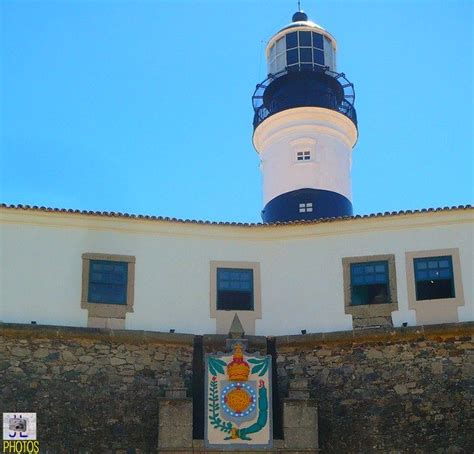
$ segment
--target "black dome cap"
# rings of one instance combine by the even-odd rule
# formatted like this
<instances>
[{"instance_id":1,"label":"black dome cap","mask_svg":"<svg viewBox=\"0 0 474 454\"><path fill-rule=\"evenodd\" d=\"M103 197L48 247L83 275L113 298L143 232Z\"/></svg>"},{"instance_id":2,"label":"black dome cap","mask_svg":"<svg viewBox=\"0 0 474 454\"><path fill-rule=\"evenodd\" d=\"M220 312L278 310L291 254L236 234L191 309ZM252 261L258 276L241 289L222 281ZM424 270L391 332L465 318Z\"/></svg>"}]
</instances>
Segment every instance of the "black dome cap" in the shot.
<instances>
[{"instance_id":1,"label":"black dome cap","mask_svg":"<svg viewBox=\"0 0 474 454\"><path fill-rule=\"evenodd\" d=\"M307 14L303 11L298 11L292 16L292 20L293 22L306 21L308 20L308 18Z\"/></svg>"}]
</instances>

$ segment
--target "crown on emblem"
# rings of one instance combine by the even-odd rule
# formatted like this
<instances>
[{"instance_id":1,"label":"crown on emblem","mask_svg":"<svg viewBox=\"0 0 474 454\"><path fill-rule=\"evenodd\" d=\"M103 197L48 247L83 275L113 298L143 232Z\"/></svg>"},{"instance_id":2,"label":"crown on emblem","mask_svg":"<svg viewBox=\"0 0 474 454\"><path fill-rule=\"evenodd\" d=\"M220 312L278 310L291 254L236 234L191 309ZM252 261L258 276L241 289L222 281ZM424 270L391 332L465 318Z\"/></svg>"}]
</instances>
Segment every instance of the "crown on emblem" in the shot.
<instances>
[{"instance_id":1,"label":"crown on emblem","mask_svg":"<svg viewBox=\"0 0 474 454\"><path fill-rule=\"evenodd\" d=\"M235 344L233 354L233 359L227 366L227 373L230 381L247 381L250 372L250 368L248 364L243 357L243 349L241 344Z\"/></svg>"}]
</instances>

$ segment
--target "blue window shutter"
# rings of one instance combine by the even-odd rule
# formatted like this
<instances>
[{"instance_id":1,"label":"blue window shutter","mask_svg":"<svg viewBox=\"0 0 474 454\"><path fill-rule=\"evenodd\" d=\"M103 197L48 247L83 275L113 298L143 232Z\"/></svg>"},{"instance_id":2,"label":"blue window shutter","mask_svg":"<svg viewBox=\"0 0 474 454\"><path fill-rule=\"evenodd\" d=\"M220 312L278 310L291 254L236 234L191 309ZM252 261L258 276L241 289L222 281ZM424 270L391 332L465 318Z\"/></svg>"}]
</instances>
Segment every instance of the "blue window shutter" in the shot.
<instances>
[{"instance_id":1,"label":"blue window shutter","mask_svg":"<svg viewBox=\"0 0 474 454\"><path fill-rule=\"evenodd\" d=\"M222 268L217 268L217 310L253 310L254 306L253 269Z\"/></svg>"},{"instance_id":2,"label":"blue window shutter","mask_svg":"<svg viewBox=\"0 0 474 454\"><path fill-rule=\"evenodd\" d=\"M451 298L455 298L455 291L453 265L451 256L442 256L438 257L414 258L414 274L416 290L416 301Z\"/></svg>"},{"instance_id":3,"label":"blue window shutter","mask_svg":"<svg viewBox=\"0 0 474 454\"><path fill-rule=\"evenodd\" d=\"M351 293L351 305L381 304L389 302L389 288L388 261L381 261L379 262L372 262L354 263L350 265Z\"/></svg>"},{"instance_id":4,"label":"blue window shutter","mask_svg":"<svg viewBox=\"0 0 474 454\"><path fill-rule=\"evenodd\" d=\"M452 279L453 275L452 258L449 256L445 256L441 257L420 258L414 259L415 279L417 282L425 280L433 280Z\"/></svg>"},{"instance_id":5,"label":"blue window shutter","mask_svg":"<svg viewBox=\"0 0 474 454\"><path fill-rule=\"evenodd\" d=\"M88 301L92 303L116 304L127 305L128 262L119 262L103 260L91 260L89 266L89 276Z\"/></svg>"}]
</instances>

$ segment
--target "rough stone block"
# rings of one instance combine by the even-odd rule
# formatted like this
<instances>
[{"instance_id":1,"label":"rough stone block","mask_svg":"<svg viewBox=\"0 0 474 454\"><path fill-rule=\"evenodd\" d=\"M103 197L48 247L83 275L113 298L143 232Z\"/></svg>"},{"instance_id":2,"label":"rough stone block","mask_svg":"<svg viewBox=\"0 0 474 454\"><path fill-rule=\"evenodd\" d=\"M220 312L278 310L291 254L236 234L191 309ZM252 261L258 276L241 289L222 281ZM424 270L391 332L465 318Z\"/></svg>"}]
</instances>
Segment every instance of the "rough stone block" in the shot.
<instances>
[{"instance_id":1,"label":"rough stone block","mask_svg":"<svg viewBox=\"0 0 474 454\"><path fill-rule=\"evenodd\" d=\"M89 355L84 355L79 357L79 361L85 363L89 363L93 361L94 359L95 358Z\"/></svg>"},{"instance_id":2,"label":"rough stone block","mask_svg":"<svg viewBox=\"0 0 474 454\"><path fill-rule=\"evenodd\" d=\"M310 428L316 426L317 428L317 408L315 400L302 400L284 399L283 420L283 424L285 428L292 428L299 427Z\"/></svg>"},{"instance_id":3,"label":"rough stone block","mask_svg":"<svg viewBox=\"0 0 474 454\"><path fill-rule=\"evenodd\" d=\"M385 356L384 355L381 351L371 348L366 353L367 358L370 359L381 359Z\"/></svg>"},{"instance_id":4,"label":"rough stone block","mask_svg":"<svg viewBox=\"0 0 474 454\"><path fill-rule=\"evenodd\" d=\"M305 378L294 378L296 379L291 380L289 384L290 389L295 390L306 390L308 387L309 380Z\"/></svg>"},{"instance_id":5,"label":"rough stone block","mask_svg":"<svg viewBox=\"0 0 474 454\"><path fill-rule=\"evenodd\" d=\"M179 399L186 398L187 393L187 389L183 387L181 388L170 388L166 390L165 391L165 397L171 399Z\"/></svg>"},{"instance_id":6,"label":"rough stone block","mask_svg":"<svg viewBox=\"0 0 474 454\"><path fill-rule=\"evenodd\" d=\"M433 374L438 375L443 373L443 364L439 362L438 362L431 364L431 369Z\"/></svg>"},{"instance_id":7,"label":"rough stone block","mask_svg":"<svg viewBox=\"0 0 474 454\"><path fill-rule=\"evenodd\" d=\"M158 442L158 448L191 448L193 440L192 436L193 424L193 420L192 399L160 399L159 404L159 419Z\"/></svg>"},{"instance_id":8,"label":"rough stone block","mask_svg":"<svg viewBox=\"0 0 474 454\"><path fill-rule=\"evenodd\" d=\"M288 392L288 397L292 399L296 399L300 400L309 399L310 397L310 392L308 389L304 390L291 390L291 388Z\"/></svg>"},{"instance_id":9,"label":"rough stone block","mask_svg":"<svg viewBox=\"0 0 474 454\"><path fill-rule=\"evenodd\" d=\"M121 365L125 364L126 362L126 361L120 358L114 357L113 356L110 360L110 364L114 366Z\"/></svg>"},{"instance_id":10,"label":"rough stone block","mask_svg":"<svg viewBox=\"0 0 474 454\"><path fill-rule=\"evenodd\" d=\"M25 348L18 347L14 347L10 349L12 355L21 357L25 357L30 355L31 353L29 349Z\"/></svg>"},{"instance_id":11,"label":"rough stone block","mask_svg":"<svg viewBox=\"0 0 474 454\"><path fill-rule=\"evenodd\" d=\"M76 356L69 351L67 350L66 350L61 353L63 362L64 361L69 361L74 362L72 361L77 361L77 360Z\"/></svg>"},{"instance_id":12,"label":"rough stone block","mask_svg":"<svg viewBox=\"0 0 474 454\"><path fill-rule=\"evenodd\" d=\"M406 386L402 384L398 384L394 386L394 388L395 392L399 395L403 395L408 393L408 390Z\"/></svg>"},{"instance_id":13,"label":"rough stone block","mask_svg":"<svg viewBox=\"0 0 474 454\"><path fill-rule=\"evenodd\" d=\"M47 357L49 354L49 350L47 349L40 348L33 353L33 357L36 359L41 359Z\"/></svg>"},{"instance_id":14,"label":"rough stone block","mask_svg":"<svg viewBox=\"0 0 474 454\"><path fill-rule=\"evenodd\" d=\"M302 378L296 378L298 379L293 379L289 382L289 386L288 397L291 399L309 399L310 395L309 387L308 383L308 379Z\"/></svg>"},{"instance_id":15,"label":"rough stone block","mask_svg":"<svg viewBox=\"0 0 474 454\"><path fill-rule=\"evenodd\" d=\"M285 445L286 448L296 449L301 448L318 448L318 416L316 402L317 401L313 400L285 399L283 406L283 422Z\"/></svg>"},{"instance_id":16,"label":"rough stone block","mask_svg":"<svg viewBox=\"0 0 474 454\"><path fill-rule=\"evenodd\" d=\"M318 430L316 425L313 429L305 428L297 428L285 429L285 448L290 449L306 449L317 448L318 444Z\"/></svg>"}]
</instances>

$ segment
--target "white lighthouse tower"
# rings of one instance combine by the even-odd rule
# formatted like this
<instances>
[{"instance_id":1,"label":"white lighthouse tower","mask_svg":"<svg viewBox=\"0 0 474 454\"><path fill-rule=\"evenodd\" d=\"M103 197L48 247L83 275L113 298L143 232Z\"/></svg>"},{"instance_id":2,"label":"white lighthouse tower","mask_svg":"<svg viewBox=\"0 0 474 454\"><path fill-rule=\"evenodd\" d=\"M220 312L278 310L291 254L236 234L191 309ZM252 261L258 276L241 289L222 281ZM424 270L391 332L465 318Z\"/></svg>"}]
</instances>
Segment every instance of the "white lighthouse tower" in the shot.
<instances>
[{"instance_id":1,"label":"white lighthouse tower","mask_svg":"<svg viewBox=\"0 0 474 454\"><path fill-rule=\"evenodd\" d=\"M356 112L354 108L354 86L336 68L336 41L326 30L309 20L303 11L293 14L292 23L282 29L271 38L266 48L268 78L257 86L252 99L254 110L254 128L253 143L260 156L263 176L263 193L264 205L262 216L264 222L280 222L352 215L351 176L351 153L358 137Z\"/></svg>"}]
</instances>

